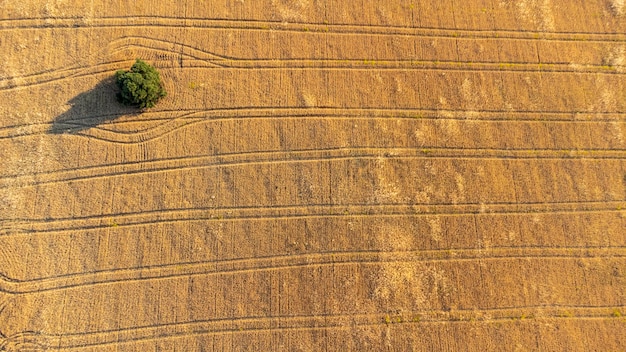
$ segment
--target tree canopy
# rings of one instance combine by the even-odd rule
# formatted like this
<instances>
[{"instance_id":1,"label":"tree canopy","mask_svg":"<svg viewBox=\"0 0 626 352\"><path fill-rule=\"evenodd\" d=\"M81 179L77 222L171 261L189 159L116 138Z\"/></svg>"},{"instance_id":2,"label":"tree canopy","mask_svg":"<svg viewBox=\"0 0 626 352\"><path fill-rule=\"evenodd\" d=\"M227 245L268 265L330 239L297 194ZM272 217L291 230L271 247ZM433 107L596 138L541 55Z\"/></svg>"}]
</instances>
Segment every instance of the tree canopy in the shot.
<instances>
[{"instance_id":1,"label":"tree canopy","mask_svg":"<svg viewBox=\"0 0 626 352\"><path fill-rule=\"evenodd\" d=\"M129 71L120 70L115 73L116 82L121 91L117 95L118 100L123 104L137 107L142 109L152 107L162 98L166 96L166 92L162 86L159 73L155 68L138 58Z\"/></svg>"}]
</instances>

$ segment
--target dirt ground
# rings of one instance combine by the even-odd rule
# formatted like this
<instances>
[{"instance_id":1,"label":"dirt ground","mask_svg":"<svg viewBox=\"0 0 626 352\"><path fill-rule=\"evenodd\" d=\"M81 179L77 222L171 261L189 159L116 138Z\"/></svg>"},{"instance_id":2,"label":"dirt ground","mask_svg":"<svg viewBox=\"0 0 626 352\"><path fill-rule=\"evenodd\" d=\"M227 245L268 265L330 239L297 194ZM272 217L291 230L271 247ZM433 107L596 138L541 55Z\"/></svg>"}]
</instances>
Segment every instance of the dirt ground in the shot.
<instances>
[{"instance_id":1,"label":"dirt ground","mask_svg":"<svg viewBox=\"0 0 626 352\"><path fill-rule=\"evenodd\" d=\"M192 0L159 4L150 1L0 0L0 347L2 351L623 351L626 326L626 6L623 0L566 1L548 0L343 1L333 0ZM168 96L154 108L140 112L116 103L113 72L129 68L137 57L159 68Z\"/></svg>"}]
</instances>

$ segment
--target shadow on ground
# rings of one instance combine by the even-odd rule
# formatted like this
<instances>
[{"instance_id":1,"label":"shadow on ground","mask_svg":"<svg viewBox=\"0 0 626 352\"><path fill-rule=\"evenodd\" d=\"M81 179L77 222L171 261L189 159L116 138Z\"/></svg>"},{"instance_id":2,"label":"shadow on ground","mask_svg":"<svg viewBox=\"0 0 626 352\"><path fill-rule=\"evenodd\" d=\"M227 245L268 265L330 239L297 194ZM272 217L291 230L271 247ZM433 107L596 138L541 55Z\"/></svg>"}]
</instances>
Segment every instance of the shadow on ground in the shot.
<instances>
[{"instance_id":1,"label":"shadow on ground","mask_svg":"<svg viewBox=\"0 0 626 352\"><path fill-rule=\"evenodd\" d=\"M113 77L100 81L93 89L80 94L68 101L71 106L69 110L55 118L49 130L49 133L56 134L75 134L123 116L134 115L140 113L139 109L125 106L119 103L116 98L116 93L118 90Z\"/></svg>"}]
</instances>

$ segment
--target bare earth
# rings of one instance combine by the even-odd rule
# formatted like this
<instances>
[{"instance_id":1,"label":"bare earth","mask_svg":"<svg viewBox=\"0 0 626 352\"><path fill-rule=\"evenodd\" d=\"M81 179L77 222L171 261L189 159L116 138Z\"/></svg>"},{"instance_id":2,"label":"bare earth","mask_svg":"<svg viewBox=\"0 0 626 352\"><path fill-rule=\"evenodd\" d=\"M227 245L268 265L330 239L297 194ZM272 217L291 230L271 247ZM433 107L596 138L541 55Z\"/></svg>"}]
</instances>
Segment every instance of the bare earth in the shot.
<instances>
[{"instance_id":1,"label":"bare earth","mask_svg":"<svg viewBox=\"0 0 626 352\"><path fill-rule=\"evenodd\" d=\"M626 6L623 0L566 1L548 0L341 1L337 0L224 0L171 2L94 0L0 0L0 351L623 351L626 326ZM117 104L112 76L116 70L129 68L137 57L158 67L169 95L154 108L141 113Z\"/></svg>"}]
</instances>

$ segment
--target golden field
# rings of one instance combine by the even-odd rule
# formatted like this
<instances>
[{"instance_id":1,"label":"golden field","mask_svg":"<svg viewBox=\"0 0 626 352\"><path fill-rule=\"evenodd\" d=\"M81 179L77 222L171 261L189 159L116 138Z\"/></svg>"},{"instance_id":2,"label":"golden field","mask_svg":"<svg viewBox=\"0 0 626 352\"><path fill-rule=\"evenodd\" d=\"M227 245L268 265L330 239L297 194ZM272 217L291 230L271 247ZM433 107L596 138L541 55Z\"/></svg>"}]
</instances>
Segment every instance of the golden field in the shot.
<instances>
[{"instance_id":1,"label":"golden field","mask_svg":"<svg viewBox=\"0 0 626 352\"><path fill-rule=\"evenodd\" d=\"M622 351L626 317L626 6L624 1L491 0L445 1L200 0L157 4L148 1L0 0L0 264L0 351ZM128 69L138 57L159 69L168 95L154 108L141 112L116 103L113 75L117 70Z\"/></svg>"}]
</instances>

